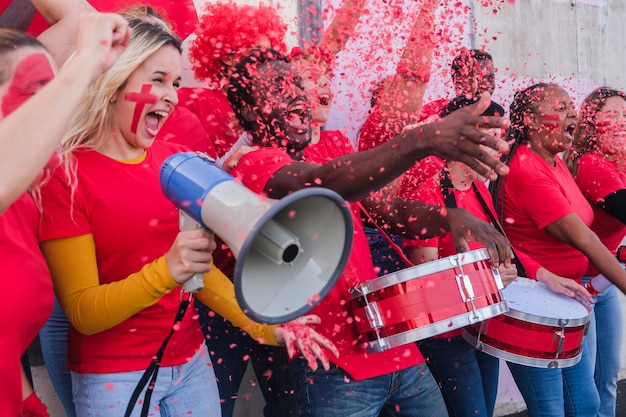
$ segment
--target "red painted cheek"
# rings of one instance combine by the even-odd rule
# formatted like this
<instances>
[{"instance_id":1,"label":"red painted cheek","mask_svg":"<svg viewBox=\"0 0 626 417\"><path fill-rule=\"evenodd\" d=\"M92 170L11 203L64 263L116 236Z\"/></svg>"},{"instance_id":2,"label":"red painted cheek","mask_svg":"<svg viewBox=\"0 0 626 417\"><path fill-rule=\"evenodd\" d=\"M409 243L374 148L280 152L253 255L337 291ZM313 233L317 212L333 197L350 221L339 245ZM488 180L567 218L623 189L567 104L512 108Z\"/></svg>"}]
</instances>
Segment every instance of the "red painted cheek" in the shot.
<instances>
[{"instance_id":1,"label":"red painted cheek","mask_svg":"<svg viewBox=\"0 0 626 417\"><path fill-rule=\"evenodd\" d=\"M4 118L24 103L29 98L37 92L54 77L54 72L46 55L42 53L36 53L27 56L18 63L15 68L14 73L7 90L2 97L1 110Z\"/></svg>"},{"instance_id":2,"label":"red painted cheek","mask_svg":"<svg viewBox=\"0 0 626 417\"><path fill-rule=\"evenodd\" d=\"M596 132L599 134L607 134L611 133L615 130L616 130L612 122L607 120L608 121L604 121L596 123L595 128L596 126Z\"/></svg>"},{"instance_id":3,"label":"red painted cheek","mask_svg":"<svg viewBox=\"0 0 626 417\"><path fill-rule=\"evenodd\" d=\"M557 113L552 115L542 115L541 118L541 123L542 127L550 131L555 131L559 129L560 117Z\"/></svg>"},{"instance_id":4,"label":"red painted cheek","mask_svg":"<svg viewBox=\"0 0 626 417\"><path fill-rule=\"evenodd\" d=\"M136 134L139 121L143 112L144 106L148 104L152 104L157 103L158 97L150 92L152 86L149 84L143 84L139 93L125 93L124 99L131 102L136 102L135 110L133 116L131 124L131 132Z\"/></svg>"}]
</instances>

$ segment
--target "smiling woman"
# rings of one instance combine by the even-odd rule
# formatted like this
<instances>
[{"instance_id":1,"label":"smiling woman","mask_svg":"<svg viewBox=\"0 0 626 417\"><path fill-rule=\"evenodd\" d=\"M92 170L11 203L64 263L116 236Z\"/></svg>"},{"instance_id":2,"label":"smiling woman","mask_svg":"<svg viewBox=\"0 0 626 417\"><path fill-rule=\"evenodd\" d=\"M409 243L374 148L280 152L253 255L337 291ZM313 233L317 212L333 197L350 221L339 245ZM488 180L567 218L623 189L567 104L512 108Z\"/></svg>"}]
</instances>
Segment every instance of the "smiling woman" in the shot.
<instances>
[{"instance_id":1,"label":"smiling woman","mask_svg":"<svg viewBox=\"0 0 626 417\"><path fill-rule=\"evenodd\" d=\"M593 212L558 153L571 148L576 118L571 99L564 89L554 84L536 84L516 93L510 109L511 129L506 133L512 150L502 158L510 167L510 174L492 183L492 192L502 225L513 246L523 251L549 270L580 283L590 263L622 290L626 292L626 273L611 253L589 227L593 219ZM560 369L534 368L524 365L509 363L509 368L528 406L529 416L564 415L573 416L595 416L601 403L595 386L589 350L585 338L582 358L577 365Z\"/></svg>"}]
</instances>

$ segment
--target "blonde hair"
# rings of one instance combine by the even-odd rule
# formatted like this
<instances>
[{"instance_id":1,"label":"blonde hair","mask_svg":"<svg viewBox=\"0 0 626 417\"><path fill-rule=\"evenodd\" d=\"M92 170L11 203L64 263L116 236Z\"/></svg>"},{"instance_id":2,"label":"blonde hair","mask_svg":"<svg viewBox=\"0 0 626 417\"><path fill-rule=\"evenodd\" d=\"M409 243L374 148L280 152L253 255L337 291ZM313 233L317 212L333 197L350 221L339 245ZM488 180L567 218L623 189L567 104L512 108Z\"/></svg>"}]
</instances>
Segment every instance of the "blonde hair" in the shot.
<instances>
[{"instance_id":1,"label":"blonde hair","mask_svg":"<svg viewBox=\"0 0 626 417\"><path fill-rule=\"evenodd\" d=\"M131 41L113 65L96 79L85 93L78 110L72 119L69 129L62 142L63 169L73 196L77 183L77 162L73 155L76 150L84 148L96 148L108 139L109 129L112 117L111 104L116 100L119 93L124 87L128 79L147 59L164 46L172 46L182 53L180 40L160 24L155 24L143 19L130 18L129 22L132 29ZM49 178L49 172L42 180L39 186L44 186Z\"/></svg>"}]
</instances>

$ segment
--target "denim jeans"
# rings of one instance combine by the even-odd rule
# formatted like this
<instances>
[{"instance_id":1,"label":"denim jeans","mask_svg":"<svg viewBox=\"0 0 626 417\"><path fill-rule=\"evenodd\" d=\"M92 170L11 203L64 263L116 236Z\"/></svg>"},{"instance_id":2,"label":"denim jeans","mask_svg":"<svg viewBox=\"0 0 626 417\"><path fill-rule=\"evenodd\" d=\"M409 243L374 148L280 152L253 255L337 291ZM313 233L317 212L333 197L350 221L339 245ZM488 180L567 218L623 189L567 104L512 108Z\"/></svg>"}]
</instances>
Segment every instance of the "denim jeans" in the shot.
<instances>
[{"instance_id":1,"label":"denim jeans","mask_svg":"<svg viewBox=\"0 0 626 417\"><path fill-rule=\"evenodd\" d=\"M364 229L366 237L368 241L373 262L379 277L406 268L407 266L401 259L397 252L390 246L387 240L377 228L368 226L364 223ZM395 244L402 248L402 241L401 236L389 234L389 236Z\"/></svg>"},{"instance_id":2,"label":"denim jeans","mask_svg":"<svg viewBox=\"0 0 626 417\"><path fill-rule=\"evenodd\" d=\"M495 406L498 385L499 359L479 351L464 340L462 335L448 338L430 338L417 342L420 350L426 359L428 366L439 385L450 417L464 417L468 416L483 417L492 417Z\"/></svg>"},{"instance_id":3,"label":"denim jeans","mask_svg":"<svg viewBox=\"0 0 626 417\"><path fill-rule=\"evenodd\" d=\"M67 417L76 417L72 395L72 381L70 373L67 367L67 344L68 332L70 325L55 296L53 309L51 315L46 323L39 332L40 343L43 357L50 380L63 407Z\"/></svg>"},{"instance_id":4,"label":"denim jeans","mask_svg":"<svg viewBox=\"0 0 626 417\"><path fill-rule=\"evenodd\" d=\"M296 392L299 402L299 415L305 417L446 417L447 412L439 389L427 366L423 364L400 371L360 381L353 380L340 368L333 366L327 371L320 367L316 372L311 370L304 359L299 358L291 363L292 374L296 382Z\"/></svg>"},{"instance_id":5,"label":"denim jeans","mask_svg":"<svg viewBox=\"0 0 626 417\"><path fill-rule=\"evenodd\" d=\"M591 363L595 364L594 377L600 398L600 409L596 417L615 417L616 409L617 385L619 371L621 367L621 346L624 332L620 302L617 287L611 286L595 300L594 309L587 334L587 342ZM583 277L583 282L587 282L592 277Z\"/></svg>"},{"instance_id":6,"label":"denim jeans","mask_svg":"<svg viewBox=\"0 0 626 417\"><path fill-rule=\"evenodd\" d=\"M179 366L165 367L159 369L151 400L149 416L176 417L198 416L215 417L221 416L218 391L215 376L206 347L204 344L188 363ZM76 414L82 417L123 417L132 394L144 371L101 374L71 372ZM141 414L142 402L146 388L144 388L130 416L137 417Z\"/></svg>"},{"instance_id":7,"label":"denim jeans","mask_svg":"<svg viewBox=\"0 0 626 417\"><path fill-rule=\"evenodd\" d=\"M200 323L204 333L216 374L221 401L222 417L232 417L240 385L244 376L248 362L252 364L258 384L265 401L264 417L281 417L296 416L297 401L293 393L294 389L288 368L288 361L285 348L259 344L243 331L233 326L229 322L213 312L203 304L196 301Z\"/></svg>"},{"instance_id":8,"label":"denim jeans","mask_svg":"<svg viewBox=\"0 0 626 417\"><path fill-rule=\"evenodd\" d=\"M572 367L551 369L545 368L538 368L511 363L508 366L517 385L527 405L529 417L595 417L600 405L600 400L593 379L593 370L585 338L582 357L580 362Z\"/></svg>"}]
</instances>

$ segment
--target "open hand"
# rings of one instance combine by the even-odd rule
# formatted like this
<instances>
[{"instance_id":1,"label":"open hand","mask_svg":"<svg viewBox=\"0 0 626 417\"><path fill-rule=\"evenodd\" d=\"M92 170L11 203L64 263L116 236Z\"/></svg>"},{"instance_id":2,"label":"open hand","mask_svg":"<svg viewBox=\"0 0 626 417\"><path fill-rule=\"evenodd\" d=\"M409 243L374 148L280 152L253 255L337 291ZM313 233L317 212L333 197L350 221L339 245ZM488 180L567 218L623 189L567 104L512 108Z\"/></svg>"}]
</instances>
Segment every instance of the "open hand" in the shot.
<instances>
[{"instance_id":1,"label":"open hand","mask_svg":"<svg viewBox=\"0 0 626 417\"><path fill-rule=\"evenodd\" d=\"M425 154L434 155L446 160L458 161L463 163L481 175L492 180L496 179L498 175L506 175L510 169L484 148L479 145L483 145L494 150L498 153L506 153L509 149L507 142L490 134L485 130L492 129L507 129L510 125L510 120L500 117L480 116L489 106L491 102L489 93L483 93L480 100L475 104L460 109L440 120L429 124L422 125L416 129L416 140L420 140L424 147Z\"/></svg>"},{"instance_id":2,"label":"open hand","mask_svg":"<svg viewBox=\"0 0 626 417\"><path fill-rule=\"evenodd\" d=\"M302 354L307 361L310 368L315 371L318 367L317 359L320 360L325 370L330 370L330 364L324 348L332 353L335 357L339 357L339 352L335 346L330 340L316 332L310 325L320 323L321 319L315 315L305 315L287 323L285 323L277 327L275 333L276 339L281 345L285 345L290 358L295 357L298 351Z\"/></svg>"},{"instance_id":3,"label":"open hand","mask_svg":"<svg viewBox=\"0 0 626 417\"><path fill-rule=\"evenodd\" d=\"M477 218L464 209L455 208L457 209L447 209L447 218L454 243L459 252L464 252L469 250L468 242L476 241L485 247L489 253L493 266L498 268L500 264L509 265L513 256L510 244L507 239L490 224Z\"/></svg>"}]
</instances>

